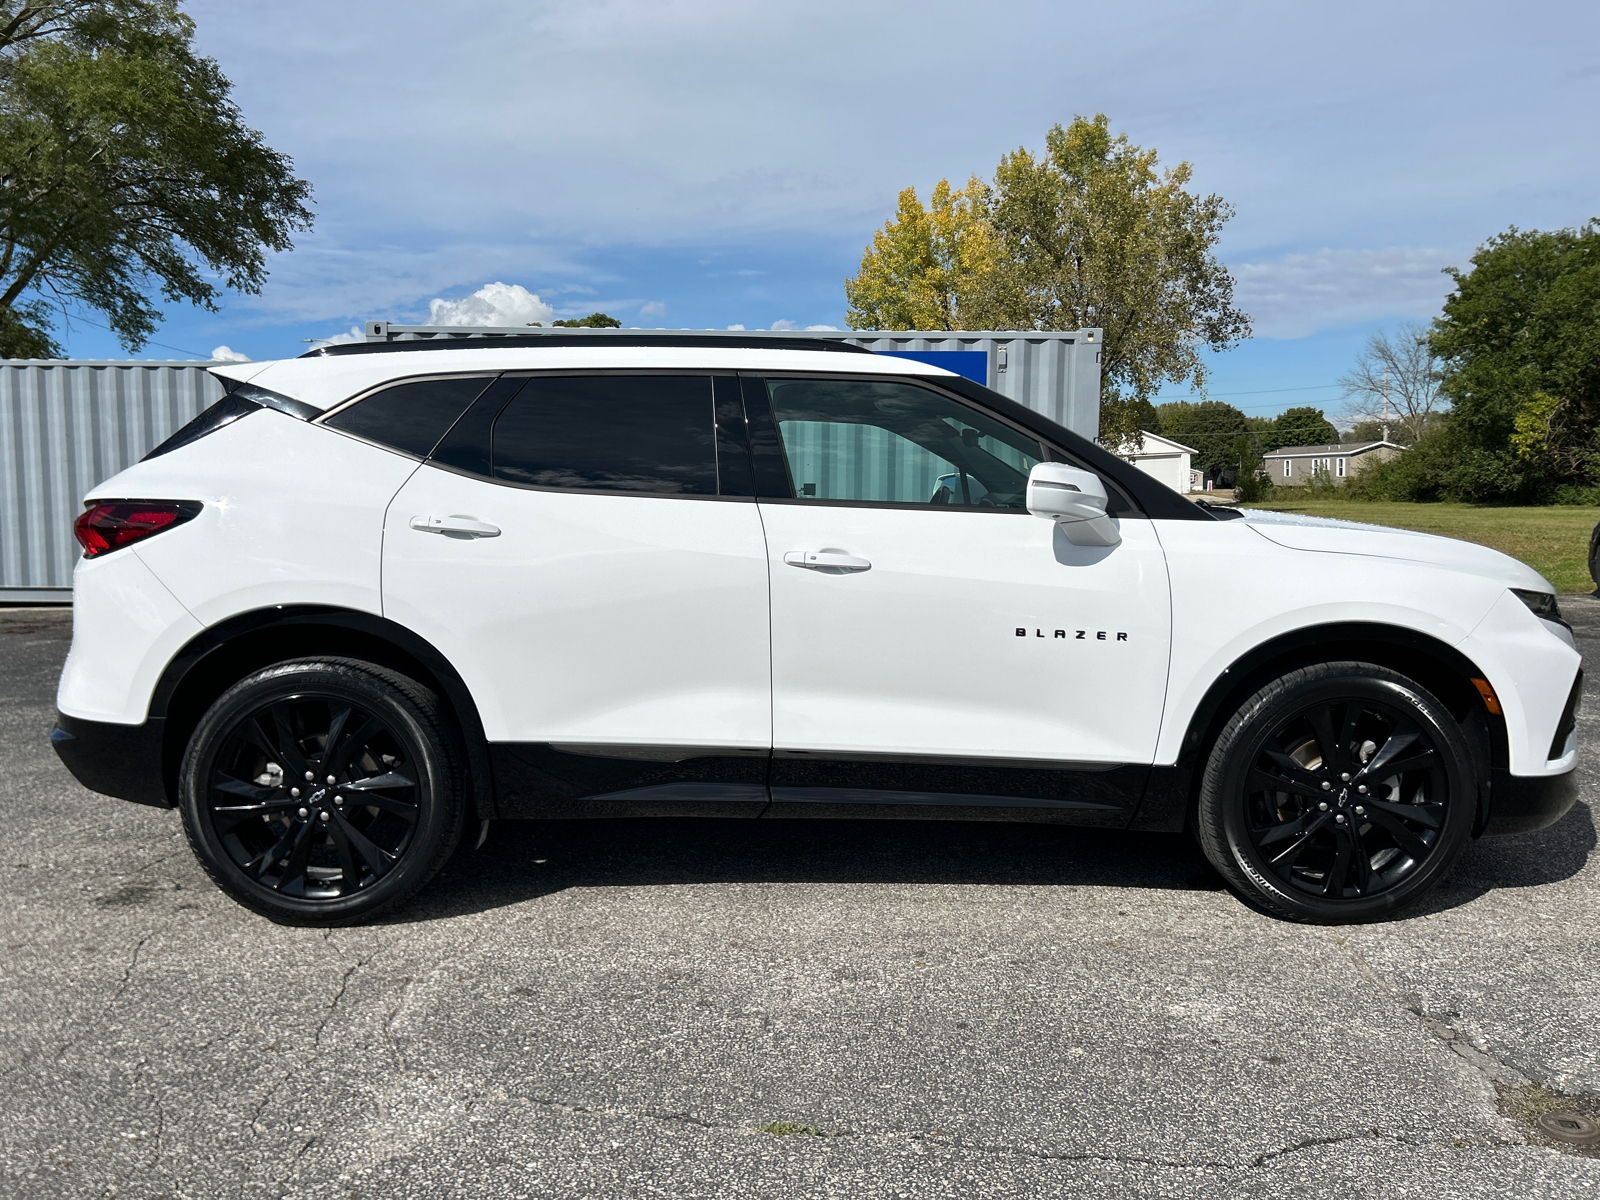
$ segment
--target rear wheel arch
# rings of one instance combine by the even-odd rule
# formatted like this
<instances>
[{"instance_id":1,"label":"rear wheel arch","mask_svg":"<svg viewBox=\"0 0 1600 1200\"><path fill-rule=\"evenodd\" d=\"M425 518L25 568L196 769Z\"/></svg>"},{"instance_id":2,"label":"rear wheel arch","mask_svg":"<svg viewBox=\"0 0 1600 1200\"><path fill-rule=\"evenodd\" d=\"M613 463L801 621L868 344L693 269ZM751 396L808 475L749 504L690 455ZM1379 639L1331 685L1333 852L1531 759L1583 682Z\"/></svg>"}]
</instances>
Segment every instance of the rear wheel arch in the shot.
<instances>
[{"instance_id":1,"label":"rear wheel arch","mask_svg":"<svg viewBox=\"0 0 1600 1200\"><path fill-rule=\"evenodd\" d=\"M1394 670L1416 681L1444 703L1463 730L1477 760L1473 763L1479 782L1479 813L1472 832L1476 837L1488 818L1486 781L1491 767L1504 767L1508 761L1508 743L1504 717L1490 712L1472 680L1486 678L1476 664L1447 643L1414 630L1381 624L1353 622L1313 626L1279 635L1246 652L1218 676L1191 715L1177 760L1188 781L1183 820L1191 822L1207 753L1238 706L1268 682L1302 667L1329 661L1363 661Z\"/></svg>"},{"instance_id":2,"label":"rear wheel arch","mask_svg":"<svg viewBox=\"0 0 1600 1200\"><path fill-rule=\"evenodd\" d=\"M323 606L284 606L238 614L198 634L170 661L152 696L149 718L163 721L162 773L169 800L176 801L179 770L188 741L208 707L227 689L253 671L278 661L320 655L358 659L398 671L440 694L464 751L469 776L467 789L480 821L496 815L493 780L481 719L469 689L445 656L420 636L400 624L369 613Z\"/></svg>"}]
</instances>

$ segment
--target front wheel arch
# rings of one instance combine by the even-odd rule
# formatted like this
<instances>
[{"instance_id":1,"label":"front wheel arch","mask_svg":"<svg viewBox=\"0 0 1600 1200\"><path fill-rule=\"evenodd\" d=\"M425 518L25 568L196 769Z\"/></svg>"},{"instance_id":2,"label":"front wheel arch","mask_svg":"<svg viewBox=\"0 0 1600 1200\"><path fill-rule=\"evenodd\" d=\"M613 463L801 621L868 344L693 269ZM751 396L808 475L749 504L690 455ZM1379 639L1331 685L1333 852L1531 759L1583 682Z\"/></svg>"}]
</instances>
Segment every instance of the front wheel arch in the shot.
<instances>
[{"instance_id":1,"label":"front wheel arch","mask_svg":"<svg viewBox=\"0 0 1600 1200\"><path fill-rule=\"evenodd\" d=\"M1479 785L1478 812L1472 836L1480 835L1489 817L1487 781L1492 767L1505 767L1510 760L1504 716L1490 713L1471 679L1486 677L1474 662L1446 643L1414 630L1379 623L1351 622L1311 626L1276 636L1244 653L1215 679L1189 720L1175 768L1165 769L1171 777L1162 787L1151 787L1137 817L1138 828L1193 829L1203 766L1218 735L1240 705L1269 681L1304 667L1332 661L1364 661L1393 670L1414 680L1442 701L1461 726L1473 752Z\"/></svg>"}]
</instances>

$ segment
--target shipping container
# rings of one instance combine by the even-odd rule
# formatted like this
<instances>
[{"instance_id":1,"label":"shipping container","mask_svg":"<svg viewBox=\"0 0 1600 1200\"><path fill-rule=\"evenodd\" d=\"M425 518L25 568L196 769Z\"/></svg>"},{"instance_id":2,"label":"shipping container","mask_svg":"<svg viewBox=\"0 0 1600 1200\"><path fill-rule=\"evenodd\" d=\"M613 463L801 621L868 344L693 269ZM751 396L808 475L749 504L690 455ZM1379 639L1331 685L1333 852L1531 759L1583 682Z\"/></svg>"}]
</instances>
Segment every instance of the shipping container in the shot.
<instances>
[{"instance_id":1,"label":"shipping container","mask_svg":"<svg viewBox=\"0 0 1600 1200\"><path fill-rule=\"evenodd\" d=\"M0 360L0 603L71 601L72 572L80 551L71 531L84 495L99 483L125 469L223 395L223 388L203 362Z\"/></svg>"},{"instance_id":2,"label":"shipping container","mask_svg":"<svg viewBox=\"0 0 1600 1200\"><path fill-rule=\"evenodd\" d=\"M223 386L207 372L208 362L0 360L0 603L70 602L72 571L80 553L70 528L86 492L135 462L223 394ZM749 331L764 338L829 339L944 367L980 382L1089 438L1098 435L1101 330L1087 329L1069 332L974 332ZM536 329L401 325L372 320L364 326L368 342L474 337L523 336L542 332ZM913 494L925 493L936 481L920 479L908 482ZM563 330L544 332L604 337L612 331Z\"/></svg>"}]
</instances>

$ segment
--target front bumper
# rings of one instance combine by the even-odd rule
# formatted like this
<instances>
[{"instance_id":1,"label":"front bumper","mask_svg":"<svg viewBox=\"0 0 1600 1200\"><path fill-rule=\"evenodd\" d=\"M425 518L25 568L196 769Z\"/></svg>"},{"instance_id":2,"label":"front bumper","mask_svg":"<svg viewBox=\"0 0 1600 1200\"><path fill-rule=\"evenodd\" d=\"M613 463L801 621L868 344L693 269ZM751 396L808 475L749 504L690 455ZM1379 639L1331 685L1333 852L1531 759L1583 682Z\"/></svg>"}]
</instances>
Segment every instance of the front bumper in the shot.
<instances>
[{"instance_id":1,"label":"front bumper","mask_svg":"<svg viewBox=\"0 0 1600 1200\"><path fill-rule=\"evenodd\" d=\"M1497 836L1529 832L1545 828L1559 821L1575 804L1579 793L1579 781L1576 769L1558 775L1532 777L1512 775L1507 769L1496 767L1490 773L1489 812L1481 836Z\"/></svg>"},{"instance_id":2,"label":"front bumper","mask_svg":"<svg viewBox=\"0 0 1600 1200\"><path fill-rule=\"evenodd\" d=\"M92 791L135 802L165 808L173 806L165 784L162 758L164 722L156 718L137 725L123 725L71 717L58 711L57 723L50 735L53 748L77 780Z\"/></svg>"}]
</instances>

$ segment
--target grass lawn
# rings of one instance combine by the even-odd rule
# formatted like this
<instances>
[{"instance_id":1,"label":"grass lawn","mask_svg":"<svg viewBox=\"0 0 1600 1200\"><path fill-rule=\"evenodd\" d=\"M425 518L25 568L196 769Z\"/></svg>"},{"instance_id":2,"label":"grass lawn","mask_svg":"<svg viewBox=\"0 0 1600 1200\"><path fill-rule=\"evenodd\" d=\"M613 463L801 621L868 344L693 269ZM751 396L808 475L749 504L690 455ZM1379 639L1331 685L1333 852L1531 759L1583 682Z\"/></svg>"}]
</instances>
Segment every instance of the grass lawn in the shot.
<instances>
[{"instance_id":1,"label":"grass lawn","mask_svg":"<svg viewBox=\"0 0 1600 1200\"><path fill-rule=\"evenodd\" d=\"M1592 507L1495 507L1442 503L1373 503L1339 500L1300 501L1292 497L1276 498L1252 507L1389 526L1452 537L1489 546L1524 561L1545 576L1560 593L1591 593L1596 587L1588 575L1587 558L1590 533L1600 518L1600 510Z\"/></svg>"}]
</instances>

